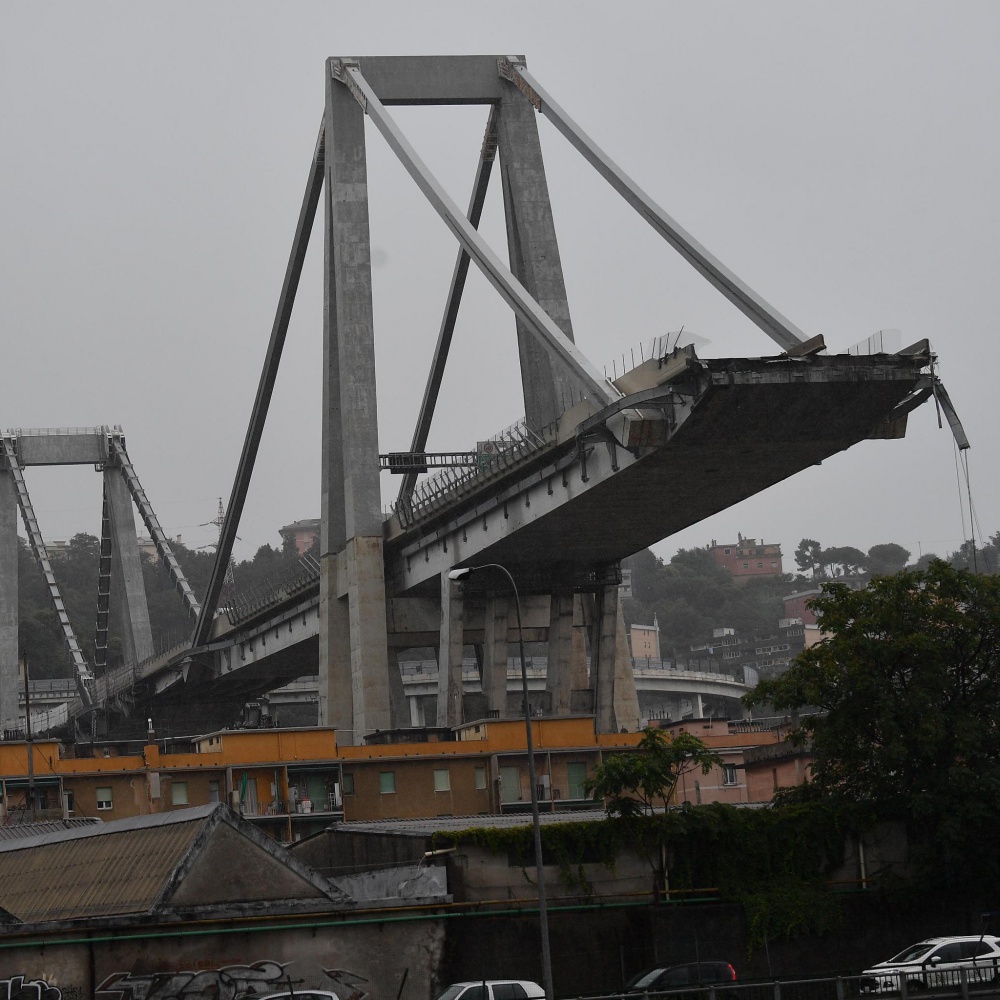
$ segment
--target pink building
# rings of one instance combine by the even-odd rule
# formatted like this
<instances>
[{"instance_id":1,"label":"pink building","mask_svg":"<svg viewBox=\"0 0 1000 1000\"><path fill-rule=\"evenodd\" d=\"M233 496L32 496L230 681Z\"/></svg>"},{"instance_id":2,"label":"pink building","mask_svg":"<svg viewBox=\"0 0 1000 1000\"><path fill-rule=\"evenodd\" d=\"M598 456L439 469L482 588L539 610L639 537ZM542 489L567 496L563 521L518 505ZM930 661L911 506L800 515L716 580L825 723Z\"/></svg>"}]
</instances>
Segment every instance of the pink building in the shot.
<instances>
[{"instance_id":1,"label":"pink building","mask_svg":"<svg viewBox=\"0 0 1000 1000\"><path fill-rule=\"evenodd\" d=\"M752 538L746 538L739 533L737 543L718 543L713 539L709 549L716 564L725 569L738 584L750 578L765 576L778 576L783 575L781 545L759 542Z\"/></svg>"}]
</instances>

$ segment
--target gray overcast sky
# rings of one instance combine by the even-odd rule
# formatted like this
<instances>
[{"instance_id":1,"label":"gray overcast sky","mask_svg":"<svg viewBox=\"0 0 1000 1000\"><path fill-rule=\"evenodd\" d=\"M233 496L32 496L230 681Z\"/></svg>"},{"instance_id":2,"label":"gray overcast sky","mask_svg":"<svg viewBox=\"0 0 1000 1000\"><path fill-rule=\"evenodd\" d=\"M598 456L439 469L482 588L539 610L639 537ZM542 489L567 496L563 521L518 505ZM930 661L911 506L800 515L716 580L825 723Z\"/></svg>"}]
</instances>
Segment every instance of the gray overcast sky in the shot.
<instances>
[{"instance_id":1,"label":"gray overcast sky","mask_svg":"<svg viewBox=\"0 0 1000 1000\"><path fill-rule=\"evenodd\" d=\"M0 0L0 420L4 428L121 424L138 473L166 531L195 547L213 541L217 496L228 498L261 366L323 104L324 58L331 55L524 53L535 76L633 178L734 272L808 334L822 333L833 350L845 349L881 328L901 328L904 345L928 336L973 445L969 464L979 523L987 534L1000 529L995 443L1000 145L1000 3L813 3L537 2L21 3ZM684 327L709 340L705 356L772 355L777 347L666 247L542 119L540 127L578 344L599 368L656 335ZM953 551L963 538L952 438L926 403L912 416L906 440L867 442L657 546L659 554L741 533L783 543L787 558L804 535L835 546L897 541L913 551ZM455 256L454 241L371 127L369 153L381 449L407 448ZM322 239L316 229L235 554L246 559L285 522L318 515ZM512 316L477 273L467 292L430 447L465 450L522 414ZM396 109L397 119L458 203L467 204L485 120L485 109ZM28 480L47 539L100 531L100 477L86 469L29 469ZM482 229L505 257L499 184L495 182ZM384 476L386 501L399 484Z\"/></svg>"}]
</instances>

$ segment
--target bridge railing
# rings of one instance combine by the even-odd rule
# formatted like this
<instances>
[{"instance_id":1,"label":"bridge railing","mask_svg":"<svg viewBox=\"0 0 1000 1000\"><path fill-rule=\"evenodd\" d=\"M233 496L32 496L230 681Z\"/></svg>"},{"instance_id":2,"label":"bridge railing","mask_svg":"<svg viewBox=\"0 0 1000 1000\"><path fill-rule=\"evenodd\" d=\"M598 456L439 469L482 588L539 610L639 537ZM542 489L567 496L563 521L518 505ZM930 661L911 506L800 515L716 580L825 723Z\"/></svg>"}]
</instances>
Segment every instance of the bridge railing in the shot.
<instances>
[{"instance_id":1,"label":"bridge railing","mask_svg":"<svg viewBox=\"0 0 1000 1000\"><path fill-rule=\"evenodd\" d=\"M534 430L522 419L489 439L498 446L492 454L478 465L443 469L417 484L411 496L398 498L387 513L390 517L396 516L404 527L412 525L451 503L460 493L469 492L530 458L547 444L546 438Z\"/></svg>"},{"instance_id":2,"label":"bridge railing","mask_svg":"<svg viewBox=\"0 0 1000 1000\"><path fill-rule=\"evenodd\" d=\"M255 587L235 594L227 602L225 610L230 624L235 626L251 617L259 611L279 603L307 589L318 581L320 574L320 565L312 556L306 555L280 579L271 578Z\"/></svg>"}]
</instances>

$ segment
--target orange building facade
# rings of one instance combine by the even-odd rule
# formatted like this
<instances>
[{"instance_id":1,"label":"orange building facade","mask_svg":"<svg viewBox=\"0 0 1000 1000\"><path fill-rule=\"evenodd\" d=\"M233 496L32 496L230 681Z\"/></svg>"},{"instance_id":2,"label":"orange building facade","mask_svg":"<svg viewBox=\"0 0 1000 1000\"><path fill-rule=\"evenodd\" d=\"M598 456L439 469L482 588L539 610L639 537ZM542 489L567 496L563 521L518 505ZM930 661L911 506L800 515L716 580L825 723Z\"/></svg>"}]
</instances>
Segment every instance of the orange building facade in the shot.
<instances>
[{"instance_id":1,"label":"orange building facade","mask_svg":"<svg viewBox=\"0 0 1000 1000\"><path fill-rule=\"evenodd\" d=\"M334 729L320 728L222 731L187 741L149 741L145 746L68 748L52 740L0 743L0 823L74 816L112 820L223 801L278 842L295 842L341 820L351 821L507 814L529 811L531 794L523 719L473 721L435 738L394 742L388 733L376 744L338 747ZM543 810L556 812L594 807L584 788L607 754L635 749L641 733L595 735L592 716L532 720L538 799ZM723 762L706 775L699 771L682 776L674 801L691 803L767 801L773 792L765 780L751 782L744 763L748 751L778 746L783 734L748 723L704 719L670 724L670 732L689 731L719 753Z\"/></svg>"}]
</instances>

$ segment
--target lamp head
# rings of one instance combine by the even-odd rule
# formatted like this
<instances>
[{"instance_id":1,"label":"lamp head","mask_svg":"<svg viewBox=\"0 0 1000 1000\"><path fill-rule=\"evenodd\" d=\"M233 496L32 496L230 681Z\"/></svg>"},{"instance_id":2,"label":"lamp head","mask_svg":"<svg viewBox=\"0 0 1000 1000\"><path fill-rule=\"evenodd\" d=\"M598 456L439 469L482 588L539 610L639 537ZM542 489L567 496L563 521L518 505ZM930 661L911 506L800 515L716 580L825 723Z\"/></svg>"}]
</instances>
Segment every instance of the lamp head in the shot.
<instances>
[{"instance_id":1,"label":"lamp head","mask_svg":"<svg viewBox=\"0 0 1000 1000\"><path fill-rule=\"evenodd\" d=\"M464 568L458 568L450 570L448 574L449 581L459 581L469 576L472 572L472 567L466 567Z\"/></svg>"}]
</instances>

